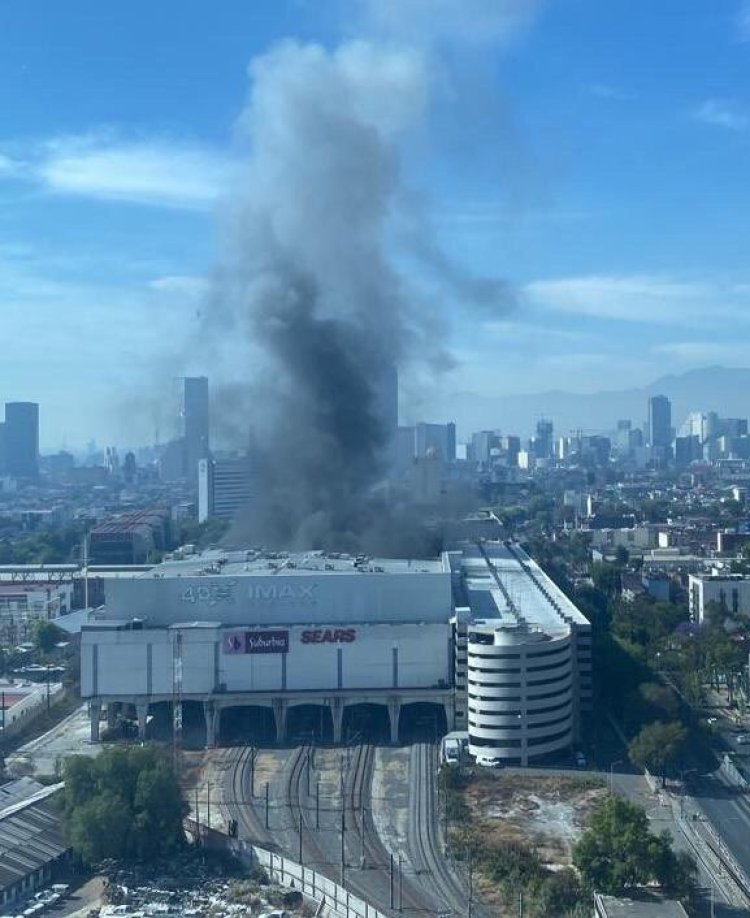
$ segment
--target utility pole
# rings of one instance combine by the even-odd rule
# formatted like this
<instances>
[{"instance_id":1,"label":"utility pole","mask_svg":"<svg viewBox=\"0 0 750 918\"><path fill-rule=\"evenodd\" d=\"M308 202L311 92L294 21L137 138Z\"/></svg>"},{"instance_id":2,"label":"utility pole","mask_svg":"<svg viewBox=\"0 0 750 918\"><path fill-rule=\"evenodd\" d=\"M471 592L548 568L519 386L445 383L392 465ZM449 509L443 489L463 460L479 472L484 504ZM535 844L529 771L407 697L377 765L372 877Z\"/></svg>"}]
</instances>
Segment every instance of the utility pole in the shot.
<instances>
[{"instance_id":1,"label":"utility pole","mask_svg":"<svg viewBox=\"0 0 750 918\"><path fill-rule=\"evenodd\" d=\"M301 866L303 863L303 819L302 812L300 812L299 817L298 833L299 833L298 861Z\"/></svg>"},{"instance_id":2,"label":"utility pole","mask_svg":"<svg viewBox=\"0 0 750 918\"><path fill-rule=\"evenodd\" d=\"M207 784L207 826L210 830L211 822L210 794L210 788L211 786L210 781Z\"/></svg>"},{"instance_id":3,"label":"utility pole","mask_svg":"<svg viewBox=\"0 0 750 918\"><path fill-rule=\"evenodd\" d=\"M251 799L254 799L255 781L255 769L257 753L257 749L255 747L251 747L250 752L250 795Z\"/></svg>"},{"instance_id":4,"label":"utility pole","mask_svg":"<svg viewBox=\"0 0 750 918\"><path fill-rule=\"evenodd\" d=\"M402 913L403 907L403 873L402 856L400 852L398 855L398 911Z\"/></svg>"},{"instance_id":5,"label":"utility pole","mask_svg":"<svg viewBox=\"0 0 750 918\"><path fill-rule=\"evenodd\" d=\"M182 633L176 629L173 642L172 671L173 678L172 693L173 715L173 754L175 771L179 774L182 743L183 712L182 707L182 684L183 670L182 647Z\"/></svg>"},{"instance_id":6,"label":"utility pole","mask_svg":"<svg viewBox=\"0 0 750 918\"><path fill-rule=\"evenodd\" d=\"M320 781L316 781L316 829L320 829Z\"/></svg>"},{"instance_id":7,"label":"utility pole","mask_svg":"<svg viewBox=\"0 0 750 918\"><path fill-rule=\"evenodd\" d=\"M360 822L361 831L360 832L360 869L364 869L365 861L365 824L366 812L363 805L361 806L360 813L361 817Z\"/></svg>"},{"instance_id":8,"label":"utility pole","mask_svg":"<svg viewBox=\"0 0 750 918\"><path fill-rule=\"evenodd\" d=\"M341 820L341 827L340 831L341 843L341 886L345 887L345 872L346 868L345 847L345 812L342 799Z\"/></svg>"},{"instance_id":9,"label":"utility pole","mask_svg":"<svg viewBox=\"0 0 750 918\"><path fill-rule=\"evenodd\" d=\"M392 853L390 854L389 871L389 880L390 902L390 909L393 910L394 908L394 857Z\"/></svg>"},{"instance_id":10,"label":"utility pole","mask_svg":"<svg viewBox=\"0 0 750 918\"><path fill-rule=\"evenodd\" d=\"M265 828L268 829L269 827L269 784L267 781L265 784Z\"/></svg>"},{"instance_id":11,"label":"utility pole","mask_svg":"<svg viewBox=\"0 0 750 918\"><path fill-rule=\"evenodd\" d=\"M194 796L195 800L195 812L196 834L196 839L200 844L200 819L198 797L198 788L196 784Z\"/></svg>"}]
</instances>

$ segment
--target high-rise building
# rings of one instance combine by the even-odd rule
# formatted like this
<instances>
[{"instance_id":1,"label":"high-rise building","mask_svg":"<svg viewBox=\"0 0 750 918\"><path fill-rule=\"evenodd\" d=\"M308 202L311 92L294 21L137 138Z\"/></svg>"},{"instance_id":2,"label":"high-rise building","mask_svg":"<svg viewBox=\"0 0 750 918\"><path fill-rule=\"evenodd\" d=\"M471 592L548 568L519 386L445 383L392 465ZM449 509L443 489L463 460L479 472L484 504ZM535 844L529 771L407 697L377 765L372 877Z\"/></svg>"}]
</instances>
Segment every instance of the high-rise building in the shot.
<instances>
[{"instance_id":1,"label":"high-rise building","mask_svg":"<svg viewBox=\"0 0 750 918\"><path fill-rule=\"evenodd\" d=\"M423 458L431 454L435 454L444 461L451 462L456 459L456 443L455 424L451 422L447 424L435 424L420 422L415 426L414 453L415 458Z\"/></svg>"},{"instance_id":2,"label":"high-rise building","mask_svg":"<svg viewBox=\"0 0 750 918\"><path fill-rule=\"evenodd\" d=\"M500 445L500 431L484 430L472 434L471 445L471 457L474 462L485 465L489 464L493 450L499 449Z\"/></svg>"},{"instance_id":3,"label":"high-rise building","mask_svg":"<svg viewBox=\"0 0 750 918\"><path fill-rule=\"evenodd\" d=\"M208 379L204 377L186 377L184 381L183 396L185 475L189 481L196 483L198 474L198 462L210 455L209 438L209 394Z\"/></svg>"},{"instance_id":4,"label":"high-rise building","mask_svg":"<svg viewBox=\"0 0 750 918\"><path fill-rule=\"evenodd\" d=\"M552 456L554 443L553 436L553 424L551 420L541 419L537 422L536 429L536 436L534 439L534 451L536 458L548 458Z\"/></svg>"},{"instance_id":5,"label":"high-rise building","mask_svg":"<svg viewBox=\"0 0 750 918\"><path fill-rule=\"evenodd\" d=\"M242 509L248 507L259 494L260 486L256 466L248 455L234 457L201 459L198 463L198 518L200 523L212 516L230 521Z\"/></svg>"},{"instance_id":6,"label":"high-rise building","mask_svg":"<svg viewBox=\"0 0 750 918\"><path fill-rule=\"evenodd\" d=\"M648 406L649 413L648 424L649 446L654 447L668 448L671 444L672 439L671 402L665 395L657 395L649 399Z\"/></svg>"},{"instance_id":7,"label":"high-rise building","mask_svg":"<svg viewBox=\"0 0 750 918\"><path fill-rule=\"evenodd\" d=\"M25 402L12 402L5 405L4 445L5 467L7 474L19 478L38 478L39 464L39 407L37 403Z\"/></svg>"}]
</instances>

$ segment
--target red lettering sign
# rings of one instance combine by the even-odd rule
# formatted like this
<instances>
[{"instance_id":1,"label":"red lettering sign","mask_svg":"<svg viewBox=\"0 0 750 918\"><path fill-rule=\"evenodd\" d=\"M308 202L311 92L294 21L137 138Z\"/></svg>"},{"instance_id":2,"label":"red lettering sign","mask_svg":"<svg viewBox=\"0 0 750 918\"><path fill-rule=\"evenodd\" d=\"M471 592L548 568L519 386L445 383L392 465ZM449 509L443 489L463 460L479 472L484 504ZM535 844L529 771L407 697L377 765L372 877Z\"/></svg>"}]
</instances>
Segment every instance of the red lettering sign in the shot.
<instances>
[{"instance_id":1,"label":"red lettering sign","mask_svg":"<svg viewBox=\"0 0 750 918\"><path fill-rule=\"evenodd\" d=\"M318 643L353 643L356 639L356 630L352 628L345 629L316 629L304 630L301 635L301 643L305 644Z\"/></svg>"}]
</instances>

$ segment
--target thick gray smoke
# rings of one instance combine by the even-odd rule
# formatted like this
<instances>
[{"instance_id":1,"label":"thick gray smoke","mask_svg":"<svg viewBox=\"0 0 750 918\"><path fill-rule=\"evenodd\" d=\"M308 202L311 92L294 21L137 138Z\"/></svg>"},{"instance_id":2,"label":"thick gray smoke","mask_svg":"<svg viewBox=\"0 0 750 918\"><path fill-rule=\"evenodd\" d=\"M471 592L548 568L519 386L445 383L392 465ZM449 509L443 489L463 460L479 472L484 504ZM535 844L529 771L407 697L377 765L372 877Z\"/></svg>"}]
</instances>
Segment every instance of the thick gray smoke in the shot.
<instances>
[{"instance_id":1,"label":"thick gray smoke","mask_svg":"<svg viewBox=\"0 0 750 918\"><path fill-rule=\"evenodd\" d=\"M433 317L426 321L424 307L395 266L389 246L389 224L404 200L397 152L402 141L420 124L427 102L430 76L427 56L407 47L356 41L332 51L288 42L251 64L252 95L238 125L238 141L249 163L229 206L223 252L206 315L206 335L232 341L232 382L225 407L235 429L249 428L259 491L231 534L234 541L282 547L356 549L394 553L419 551L405 523L408 514L396 513L372 493L386 473L395 417L393 372L416 357L439 364L440 336ZM450 262L443 260L438 267L446 274ZM496 288L504 298L508 290L501 284Z\"/></svg>"}]
</instances>

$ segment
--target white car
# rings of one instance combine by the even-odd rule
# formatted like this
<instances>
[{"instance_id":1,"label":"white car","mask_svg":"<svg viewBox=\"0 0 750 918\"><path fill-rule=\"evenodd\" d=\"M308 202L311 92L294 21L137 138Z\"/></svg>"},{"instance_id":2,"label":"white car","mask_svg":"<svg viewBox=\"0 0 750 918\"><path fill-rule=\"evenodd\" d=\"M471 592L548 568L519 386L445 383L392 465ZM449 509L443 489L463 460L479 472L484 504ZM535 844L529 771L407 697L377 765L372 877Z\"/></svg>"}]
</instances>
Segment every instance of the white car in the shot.
<instances>
[{"instance_id":1,"label":"white car","mask_svg":"<svg viewBox=\"0 0 750 918\"><path fill-rule=\"evenodd\" d=\"M750 744L750 733L742 733L736 736L736 742L742 745L746 744Z\"/></svg>"},{"instance_id":2,"label":"white car","mask_svg":"<svg viewBox=\"0 0 750 918\"><path fill-rule=\"evenodd\" d=\"M495 768L503 768L503 761L500 757L484 756L481 755L476 757L476 763L481 766Z\"/></svg>"}]
</instances>

